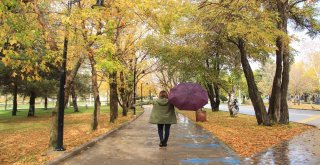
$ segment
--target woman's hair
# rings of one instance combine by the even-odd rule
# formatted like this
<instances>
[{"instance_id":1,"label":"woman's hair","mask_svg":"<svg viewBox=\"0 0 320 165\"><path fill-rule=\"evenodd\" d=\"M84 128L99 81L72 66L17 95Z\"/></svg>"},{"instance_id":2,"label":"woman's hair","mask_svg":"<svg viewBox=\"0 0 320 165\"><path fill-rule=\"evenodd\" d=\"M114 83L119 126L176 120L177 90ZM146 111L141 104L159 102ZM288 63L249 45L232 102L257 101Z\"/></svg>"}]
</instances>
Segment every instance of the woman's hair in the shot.
<instances>
[{"instance_id":1,"label":"woman's hair","mask_svg":"<svg viewBox=\"0 0 320 165\"><path fill-rule=\"evenodd\" d=\"M168 93L167 92L163 90L163 92L162 90L159 94L159 98L168 98Z\"/></svg>"}]
</instances>

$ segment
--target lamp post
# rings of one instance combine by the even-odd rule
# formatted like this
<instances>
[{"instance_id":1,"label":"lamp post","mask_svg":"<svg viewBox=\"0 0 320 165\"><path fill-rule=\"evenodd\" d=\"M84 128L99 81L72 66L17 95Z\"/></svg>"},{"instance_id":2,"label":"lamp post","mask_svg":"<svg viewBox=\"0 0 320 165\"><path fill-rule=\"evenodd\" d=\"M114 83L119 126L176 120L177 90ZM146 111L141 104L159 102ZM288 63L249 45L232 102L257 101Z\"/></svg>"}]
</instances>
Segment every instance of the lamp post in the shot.
<instances>
[{"instance_id":1,"label":"lamp post","mask_svg":"<svg viewBox=\"0 0 320 165\"><path fill-rule=\"evenodd\" d=\"M133 81L133 89L134 87L133 96L133 103L135 106L136 102L136 59L134 59L133 74L133 78L134 76ZM136 115L136 108L134 105L133 110L134 110L133 114Z\"/></svg>"},{"instance_id":2,"label":"lamp post","mask_svg":"<svg viewBox=\"0 0 320 165\"><path fill-rule=\"evenodd\" d=\"M151 91L151 89L149 89L149 99L152 100Z\"/></svg>"},{"instance_id":3,"label":"lamp post","mask_svg":"<svg viewBox=\"0 0 320 165\"><path fill-rule=\"evenodd\" d=\"M55 149L55 151L64 151L65 149L63 146L63 140L64 120L64 112L65 106L64 101L65 91L66 71L67 58L68 44L69 31L68 30L68 26L67 24L66 28L64 40L64 44L62 62L62 69L60 75L59 95L58 108L58 117L57 136L57 141ZM69 17L71 13L71 8L73 4L78 3L82 0L75 0L71 1L69 0L67 6L67 17ZM97 0L97 4L93 6L103 6L103 0Z\"/></svg>"},{"instance_id":4,"label":"lamp post","mask_svg":"<svg viewBox=\"0 0 320 165\"><path fill-rule=\"evenodd\" d=\"M141 103L143 102L143 82L141 82ZM141 109L143 107L142 104L141 105Z\"/></svg>"},{"instance_id":5,"label":"lamp post","mask_svg":"<svg viewBox=\"0 0 320 165\"><path fill-rule=\"evenodd\" d=\"M141 82L141 102L143 102L143 88L142 90L143 86L143 82ZM144 74L145 73L145 69L144 71L143 69L141 73ZM142 109L142 105L141 103L141 107Z\"/></svg>"},{"instance_id":6,"label":"lamp post","mask_svg":"<svg viewBox=\"0 0 320 165\"><path fill-rule=\"evenodd\" d=\"M63 139L64 119L64 113L65 103L64 105L65 90L66 70L67 57L68 45L68 35L69 37L68 25L66 25L64 41L63 55L62 58L62 67L60 75L59 95L58 114L58 118L57 137L57 141L55 149L57 151L64 151L65 149L63 146ZM79 2L81 1L79 0L76 0L72 1L68 1L67 8L67 17L69 17L70 16L72 4Z\"/></svg>"},{"instance_id":7,"label":"lamp post","mask_svg":"<svg viewBox=\"0 0 320 165\"><path fill-rule=\"evenodd\" d=\"M141 82L141 103L143 100L143 91L142 86L143 88L143 82Z\"/></svg>"}]
</instances>

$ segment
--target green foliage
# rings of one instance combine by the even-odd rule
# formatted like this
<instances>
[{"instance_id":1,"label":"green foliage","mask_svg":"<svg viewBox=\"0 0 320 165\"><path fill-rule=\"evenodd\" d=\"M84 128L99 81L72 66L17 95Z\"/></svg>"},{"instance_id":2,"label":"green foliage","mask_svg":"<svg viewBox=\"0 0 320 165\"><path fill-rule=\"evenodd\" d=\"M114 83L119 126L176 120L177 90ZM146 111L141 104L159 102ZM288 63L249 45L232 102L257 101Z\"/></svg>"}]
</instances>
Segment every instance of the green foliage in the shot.
<instances>
[{"instance_id":1,"label":"green foliage","mask_svg":"<svg viewBox=\"0 0 320 165\"><path fill-rule=\"evenodd\" d=\"M220 97L221 101L225 102L229 100L228 99L225 95L221 95Z\"/></svg>"},{"instance_id":2,"label":"green foliage","mask_svg":"<svg viewBox=\"0 0 320 165\"><path fill-rule=\"evenodd\" d=\"M0 5L1 12L0 35L1 61L6 67L13 68L12 77L18 76L22 79L33 80L40 80L41 78L38 72L48 72L50 71L46 64L51 63L54 59L54 55L45 50L45 42L42 33L41 29L36 21L37 15L32 12L32 6L17 0L11 1L4 0Z\"/></svg>"},{"instance_id":3,"label":"green foliage","mask_svg":"<svg viewBox=\"0 0 320 165\"><path fill-rule=\"evenodd\" d=\"M308 34L311 36L315 36L319 34L320 30L319 15L319 8L316 7L319 6L319 1L316 1L312 3L306 3L302 4L296 3L299 5L296 5L292 6L296 1L292 1L290 4L292 7L290 10L290 14L289 16L291 20L295 23L296 29L301 30L306 29Z\"/></svg>"}]
</instances>

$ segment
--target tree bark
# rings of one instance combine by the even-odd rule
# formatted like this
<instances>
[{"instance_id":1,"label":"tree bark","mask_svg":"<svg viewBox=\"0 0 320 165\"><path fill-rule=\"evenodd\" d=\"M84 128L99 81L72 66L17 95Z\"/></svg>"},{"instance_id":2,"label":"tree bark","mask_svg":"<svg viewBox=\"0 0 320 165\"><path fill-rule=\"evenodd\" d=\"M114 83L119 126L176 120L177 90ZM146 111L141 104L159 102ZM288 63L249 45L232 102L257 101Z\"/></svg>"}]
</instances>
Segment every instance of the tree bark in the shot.
<instances>
[{"instance_id":1,"label":"tree bark","mask_svg":"<svg viewBox=\"0 0 320 165\"><path fill-rule=\"evenodd\" d=\"M109 78L110 84L110 122L114 123L118 116L118 101L117 84L117 72L112 72L114 73L111 73L109 77L111 78Z\"/></svg>"},{"instance_id":2,"label":"tree bark","mask_svg":"<svg viewBox=\"0 0 320 165\"><path fill-rule=\"evenodd\" d=\"M72 85L71 88L71 93L73 105L74 112L79 112L78 106L77 103L77 97L74 87L74 85Z\"/></svg>"},{"instance_id":3,"label":"tree bark","mask_svg":"<svg viewBox=\"0 0 320 165\"><path fill-rule=\"evenodd\" d=\"M58 117L57 113L58 115L59 101L59 93L57 94L57 98L56 102L55 107L52 112L51 115L52 122L51 122L52 124L50 129L50 133L49 146L50 147L54 148L56 146L57 142L57 135L58 121Z\"/></svg>"},{"instance_id":4,"label":"tree bark","mask_svg":"<svg viewBox=\"0 0 320 165\"><path fill-rule=\"evenodd\" d=\"M283 65L282 81L281 90L281 101L280 118L279 123L284 124L289 124L289 114L287 100L288 89L289 81L290 64L289 53L287 48L285 51L286 53L284 54ZM284 47L289 47L289 45L288 45Z\"/></svg>"},{"instance_id":5,"label":"tree bark","mask_svg":"<svg viewBox=\"0 0 320 165\"><path fill-rule=\"evenodd\" d=\"M54 34L56 34L55 33L52 27L51 29L49 26L50 25L46 19L44 12L40 10L40 8L34 1L35 6L34 10L37 15L37 19L40 24L42 28L43 34L47 40L45 41L49 43L50 50L53 51L59 51L58 45L54 38L56 38ZM49 143L49 147L55 147L57 142L57 136L58 120L57 116L59 104L59 92L57 95L57 99L55 107L52 112L51 116L52 120L52 124L50 130L50 136Z\"/></svg>"},{"instance_id":6,"label":"tree bark","mask_svg":"<svg viewBox=\"0 0 320 165\"><path fill-rule=\"evenodd\" d=\"M92 52L90 52L89 57L90 62L91 66L92 78L92 88L94 100L94 108L93 117L92 126L92 130L97 130L98 126L98 122L100 113L100 109L101 103L100 101L98 87L97 74L96 67L95 69L96 62L93 56Z\"/></svg>"},{"instance_id":7,"label":"tree bark","mask_svg":"<svg viewBox=\"0 0 320 165\"><path fill-rule=\"evenodd\" d=\"M215 100L215 94L213 89L213 85L211 83L207 83L207 89L208 95L210 102L212 113L214 110L215 102L214 98Z\"/></svg>"},{"instance_id":8,"label":"tree bark","mask_svg":"<svg viewBox=\"0 0 320 165\"><path fill-rule=\"evenodd\" d=\"M289 41L282 39L281 41L282 43L280 48L279 48L283 54L283 68L282 75L281 94L281 100L280 117L280 121L278 121L282 124L289 124L289 115L287 101L287 97L289 81L290 62L289 53ZM289 6L288 1L284 1L277 0L277 5L278 11L280 15L279 26L277 27L283 31L283 32L287 34L287 30L289 14Z\"/></svg>"},{"instance_id":9,"label":"tree bark","mask_svg":"<svg viewBox=\"0 0 320 165\"><path fill-rule=\"evenodd\" d=\"M242 98L242 103L245 104L246 100L245 101L246 97L246 96L243 95Z\"/></svg>"},{"instance_id":10,"label":"tree bark","mask_svg":"<svg viewBox=\"0 0 320 165\"><path fill-rule=\"evenodd\" d=\"M276 51L276 71L273 82L272 91L269 103L269 107L268 114L269 115L271 120L276 123L279 121L280 117L280 101L281 97L282 71L283 67L282 69L283 54L282 45L283 45L281 41L283 39L280 37L278 37L276 43L276 44L278 48Z\"/></svg>"},{"instance_id":11,"label":"tree bark","mask_svg":"<svg viewBox=\"0 0 320 165\"><path fill-rule=\"evenodd\" d=\"M48 106L48 98L49 97L45 96L44 109L47 110Z\"/></svg>"},{"instance_id":12,"label":"tree bark","mask_svg":"<svg viewBox=\"0 0 320 165\"><path fill-rule=\"evenodd\" d=\"M121 103L119 102L121 107L122 107L123 110L122 113L123 116L127 116L129 103L128 100L128 92L126 92L125 87L125 82L124 73L122 72L120 72L120 82L121 82L119 90L120 94L120 97L122 101Z\"/></svg>"},{"instance_id":13,"label":"tree bark","mask_svg":"<svg viewBox=\"0 0 320 165\"><path fill-rule=\"evenodd\" d=\"M5 112L7 109L8 97L6 93L5 96L5 110L4 108ZM14 116L13 113L12 115Z\"/></svg>"},{"instance_id":14,"label":"tree bark","mask_svg":"<svg viewBox=\"0 0 320 165\"><path fill-rule=\"evenodd\" d=\"M80 67L84 60L83 56L82 58L81 56L77 61L73 68L71 72L68 72L68 73L65 86L65 100L64 104L65 102L65 108L69 100L70 90L71 87L75 78Z\"/></svg>"},{"instance_id":15,"label":"tree bark","mask_svg":"<svg viewBox=\"0 0 320 165\"><path fill-rule=\"evenodd\" d=\"M212 111L219 111L220 99L219 90L219 86L215 83L207 82L208 97L209 97L211 108ZM219 55L217 52L215 55L215 60L214 67L212 68L210 66L209 59L206 59L206 65L208 69L213 69L214 69L218 76L219 76L220 69L218 60L219 56Z\"/></svg>"},{"instance_id":16,"label":"tree bark","mask_svg":"<svg viewBox=\"0 0 320 165\"><path fill-rule=\"evenodd\" d=\"M18 90L17 83L14 83L13 98L13 103L12 116L16 116L17 110L17 96Z\"/></svg>"},{"instance_id":17,"label":"tree bark","mask_svg":"<svg viewBox=\"0 0 320 165\"><path fill-rule=\"evenodd\" d=\"M216 103L214 107L214 111L219 111L220 101L220 86L219 88L218 83L215 82L213 83L214 87L215 95L216 99L215 101ZM214 68L217 75L218 78L220 75L220 69L221 71L220 64L220 53L216 53L215 55L215 59Z\"/></svg>"},{"instance_id":18,"label":"tree bark","mask_svg":"<svg viewBox=\"0 0 320 165\"><path fill-rule=\"evenodd\" d=\"M34 117L35 115L35 104L36 94L33 90L32 92L31 90L30 95L29 108L28 117Z\"/></svg>"},{"instance_id":19,"label":"tree bark","mask_svg":"<svg viewBox=\"0 0 320 165\"><path fill-rule=\"evenodd\" d=\"M240 51L241 58L241 62L243 69L247 82L249 93L250 98L252 102L254 108L257 121L257 122L259 125L264 124L262 125L270 126L270 120L266 110L265 106L261 97L261 95L255 82L253 73L249 62L247 57L247 53L245 49L245 44L243 40L241 39L239 39L238 44L239 45L237 45Z\"/></svg>"},{"instance_id":20,"label":"tree bark","mask_svg":"<svg viewBox=\"0 0 320 165\"><path fill-rule=\"evenodd\" d=\"M215 110L213 111L219 111L220 101L220 89L218 85L214 83L214 88L216 100L215 101L215 105L213 109Z\"/></svg>"},{"instance_id":21,"label":"tree bark","mask_svg":"<svg viewBox=\"0 0 320 165\"><path fill-rule=\"evenodd\" d=\"M231 92L228 93L228 109L231 117L232 117L236 116L233 114L233 109L232 111L234 104L233 106L233 102L235 97L236 86L234 85L233 84Z\"/></svg>"}]
</instances>

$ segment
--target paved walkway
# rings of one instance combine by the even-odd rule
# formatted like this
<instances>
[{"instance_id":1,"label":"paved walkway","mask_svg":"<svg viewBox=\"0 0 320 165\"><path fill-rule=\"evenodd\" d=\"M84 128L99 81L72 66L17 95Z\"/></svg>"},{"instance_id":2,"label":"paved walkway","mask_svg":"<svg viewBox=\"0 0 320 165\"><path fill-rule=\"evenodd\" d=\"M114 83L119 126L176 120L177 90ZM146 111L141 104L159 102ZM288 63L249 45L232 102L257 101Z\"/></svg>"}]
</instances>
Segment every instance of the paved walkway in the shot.
<instances>
[{"instance_id":1,"label":"paved walkway","mask_svg":"<svg viewBox=\"0 0 320 165\"><path fill-rule=\"evenodd\" d=\"M264 152L258 154L249 159L245 160L242 164L259 164L266 165L264 164L277 165L320 165L320 129L309 131L293 138L293 139L270 148Z\"/></svg>"},{"instance_id":2,"label":"paved walkway","mask_svg":"<svg viewBox=\"0 0 320 165\"><path fill-rule=\"evenodd\" d=\"M169 139L167 148L159 148L158 144L159 144L156 125L150 124L147 122L152 108L149 105L145 110L144 114L132 123L113 133L110 136L94 145L93 147L85 151L80 154L61 163L67 165L87 165L103 164L118 165L157 165L198 164L231 165L240 164L240 160L238 156L229 149L223 144L218 141L213 135L205 130L189 121L187 118L181 115L178 116L178 124L173 125L171 128L171 134Z\"/></svg>"}]
</instances>

